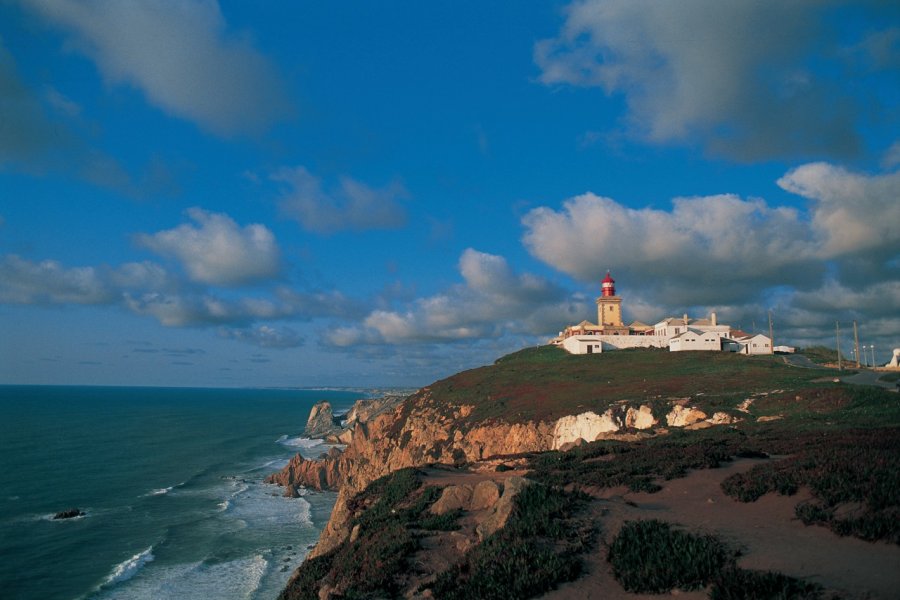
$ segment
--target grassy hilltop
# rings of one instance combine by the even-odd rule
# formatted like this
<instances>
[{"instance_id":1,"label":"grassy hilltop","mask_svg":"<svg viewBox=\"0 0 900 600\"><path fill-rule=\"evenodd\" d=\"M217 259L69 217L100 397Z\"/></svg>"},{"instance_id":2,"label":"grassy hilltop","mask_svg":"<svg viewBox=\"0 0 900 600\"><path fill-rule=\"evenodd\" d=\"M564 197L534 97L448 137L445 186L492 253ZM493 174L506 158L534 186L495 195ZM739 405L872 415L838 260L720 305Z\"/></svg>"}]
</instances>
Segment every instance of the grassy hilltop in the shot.
<instances>
[{"instance_id":1,"label":"grassy hilltop","mask_svg":"<svg viewBox=\"0 0 900 600\"><path fill-rule=\"evenodd\" d=\"M900 541L900 396L883 389L835 383L836 370L792 367L777 356L632 350L577 357L550 346L514 352L489 366L466 371L437 382L407 401L404 412L443 406L463 431L480 423L546 421L591 410L599 413L622 402L650 405L656 415L677 403L688 403L708 413L722 411L740 418L736 423L694 431L658 427L635 442L603 440L560 451L504 457L500 466L458 465L453 475L435 476L434 469L403 469L374 482L348 505L358 534L330 553L305 562L281 597L287 600L303 598L480 598L581 597L585 589L600 589L614 597L682 590L696 598L829 598L858 592L826 566L808 572L789 560L760 556L766 542L752 539L758 526L739 527L757 504L783 498L790 513L780 528L816 527L820 546L855 537L875 545L857 557L839 551L841 561L894 560ZM454 477L499 479L507 468L525 474L530 484L515 497L507 525L486 538L461 543L479 515L461 508L436 517L430 510ZM701 524L676 508L683 492L670 490L681 481L714 483L708 506L724 506L728 519L722 537L701 508ZM899 583L890 579L860 593L863 598ZM674 510L659 512L674 497ZM472 412L456 410L466 404Z\"/></svg>"},{"instance_id":2,"label":"grassy hilltop","mask_svg":"<svg viewBox=\"0 0 900 600\"><path fill-rule=\"evenodd\" d=\"M822 379L836 376L833 369L805 369L787 365L779 355L750 356L721 352L671 352L655 349L623 350L596 355L572 355L557 346L543 346L523 350L500 358L495 364L462 372L428 386L436 402L448 406L471 405L475 407L468 420L478 422L495 419L510 422L553 419L590 410L600 412L619 401L649 404L653 407L667 405L667 399L690 397L694 404L703 408L731 407L752 395L777 391L783 393L823 386Z\"/></svg>"}]
</instances>

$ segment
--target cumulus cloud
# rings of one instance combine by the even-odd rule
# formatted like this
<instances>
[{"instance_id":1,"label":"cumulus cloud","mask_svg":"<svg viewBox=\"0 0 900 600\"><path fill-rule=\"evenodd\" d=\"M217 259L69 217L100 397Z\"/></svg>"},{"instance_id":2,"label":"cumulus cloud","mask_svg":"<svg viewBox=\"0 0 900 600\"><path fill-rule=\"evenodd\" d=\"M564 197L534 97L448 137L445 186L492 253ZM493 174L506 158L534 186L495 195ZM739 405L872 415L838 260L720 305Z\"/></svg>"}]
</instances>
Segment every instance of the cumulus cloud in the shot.
<instances>
[{"instance_id":1,"label":"cumulus cloud","mask_svg":"<svg viewBox=\"0 0 900 600\"><path fill-rule=\"evenodd\" d=\"M278 169L272 176L273 180L285 185L279 206L284 214L297 221L307 230L326 234L346 230L393 229L402 227L406 222L406 212L401 203L408 195L404 187L397 182L380 189L376 189L348 177L341 177L338 186L327 191L323 187L320 179L312 174L303 166Z\"/></svg>"},{"instance_id":2,"label":"cumulus cloud","mask_svg":"<svg viewBox=\"0 0 900 600\"><path fill-rule=\"evenodd\" d=\"M362 325L340 327L328 333L328 340L332 345L344 347L358 345L405 343L432 343L495 338L511 334L532 336L543 335L559 326L560 321L586 311L583 301L571 297L560 287L530 274L515 274L503 257L467 249L459 259L459 267L464 283L455 285L442 293L413 301L403 310L374 310L364 319Z\"/></svg>"},{"instance_id":3,"label":"cumulus cloud","mask_svg":"<svg viewBox=\"0 0 900 600\"><path fill-rule=\"evenodd\" d=\"M58 261L47 260L37 263L25 260L16 255L6 255L0 263L0 298L6 303L29 304L62 303L85 304L99 304L108 303L113 300L113 294L107 283L98 271L93 267L65 268Z\"/></svg>"},{"instance_id":4,"label":"cumulus cloud","mask_svg":"<svg viewBox=\"0 0 900 600\"><path fill-rule=\"evenodd\" d=\"M25 7L70 35L70 45L94 61L107 83L131 85L143 92L148 101L171 115L193 121L205 129L220 135L260 132L290 111L276 69L255 49L249 37L230 32L216 0L148 2L121 2L117 0L36 0L23 3Z\"/></svg>"},{"instance_id":5,"label":"cumulus cloud","mask_svg":"<svg viewBox=\"0 0 900 600\"><path fill-rule=\"evenodd\" d=\"M850 172L843 168L825 163L812 163L795 168L778 180L778 185L787 191L803 196L811 201L812 224L823 244L821 254L824 259L860 253L873 253L887 259L900 255L900 201L900 171L882 175L867 175Z\"/></svg>"},{"instance_id":6,"label":"cumulus cloud","mask_svg":"<svg viewBox=\"0 0 900 600\"><path fill-rule=\"evenodd\" d=\"M117 268L103 267L66 267L54 259L35 262L10 253L0 260L0 301L13 304L109 304L121 300L121 288L137 289L165 288L170 285L169 276L162 267L149 262L124 264Z\"/></svg>"},{"instance_id":7,"label":"cumulus cloud","mask_svg":"<svg viewBox=\"0 0 900 600\"><path fill-rule=\"evenodd\" d=\"M730 195L674 199L671 211L628 208L611 199L587 193L566 201L561 211L543 207L532 210L522 219L526 230L524 241L530 252L548 264L583 281L598 281L608 268L627 278L634 276L657 287L657 294L681 304L704 304L711 301L731 302L757 290L758 281L789 280L801 285L809 285L819 280L823 268L816 254L816 247L809 231L797 211L789 208L772 208L760 200L746 200Z\"/></svg>"},{"instance_id":8,"label":"cumulus cloud","mask_svg":"<svg viewBox=\"0 0 900 600\"><path fill-rule=\"evenodd\" d=\"M241 227L226 214L208 212L198 208L188 209L188 215L197 225L183 224L173 229L136 236L136 242L162 256L174 258L179 261L192 281L207 284L233 286L278 277L281 268L280 253L273 233L262 224L253 224Z\"/></svg>"},{"instance_id":9,"label":"cumulus cloud","mask_svg":"<svg viewBox=\"0 0 900 600\"><path fill-rule=\"evenodd\" d=\"M863 111L841 77L851 68L838 46L842 36L825 32L827 17L832 6L811 0L738 2L625 0L577 0L566 6L564 26L556 37L537 42L533 54L543 83L602 87L608 94L622 94L627 102L629 130L651 143L693 142L698 140L713 151L747 160L814 153L843 157L857 153L861 145L856 126L873 112L870 105ZM871 70L889 72L889 67L873 59L894 41L894 34L888 30L883 36L870 38ZM874 14L872 28L878 25L877 7L870 7L856 16L864 20ZM886 103L880 108L889 112L897 108ZM879 104L877 97L867 101Z\"/></svg>"}]
</instances>

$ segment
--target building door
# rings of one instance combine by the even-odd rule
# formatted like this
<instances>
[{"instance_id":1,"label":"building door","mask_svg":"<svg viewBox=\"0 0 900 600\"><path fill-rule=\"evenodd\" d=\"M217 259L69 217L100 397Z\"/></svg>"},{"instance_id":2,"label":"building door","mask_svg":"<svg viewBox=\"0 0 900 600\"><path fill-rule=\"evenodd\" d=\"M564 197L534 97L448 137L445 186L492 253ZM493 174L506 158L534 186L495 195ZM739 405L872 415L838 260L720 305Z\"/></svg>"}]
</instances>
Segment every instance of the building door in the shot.
<instances>
[{"instance_id":1,"label":"building door","mask_svg":"<svg viewBox=\"0 0 900 600\"><path fill-rule=\"evenodd\" d=\"M592 354L593 352L593 345L587 345L587 352L588 354Z\"/></svg>"}]
</instances>

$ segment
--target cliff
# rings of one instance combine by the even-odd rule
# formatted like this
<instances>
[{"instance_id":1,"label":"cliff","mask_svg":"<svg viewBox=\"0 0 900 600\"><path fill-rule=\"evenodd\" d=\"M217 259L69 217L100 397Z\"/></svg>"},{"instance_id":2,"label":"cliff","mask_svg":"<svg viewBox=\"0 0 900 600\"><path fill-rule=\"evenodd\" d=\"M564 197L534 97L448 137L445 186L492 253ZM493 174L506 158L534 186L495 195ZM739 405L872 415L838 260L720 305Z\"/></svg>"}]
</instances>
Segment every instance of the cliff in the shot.
<instances>
[{"instance_id":1,"label":"cliff","mask_svg":"<svg viewBox=\"0 0 900 600\"><path fill-rule=\"evenodd\" d=\"M421 389L405 399L395 398L374 408L368 400L351 410L353 434L345 450L318 460L306 460L298 455L284 469L267 480L291 489L298 486L340 491L333 513L312 555L325 554L349 535L347 501L378 478L400 469L434 464L467 465L472 469L493 470L501 463L510 468L521 462L516 455L562 449L599 439L631 440L667 433L669 427L701 427L731 423L742 419L742 413L734 409L712 410L705 396L681 396L708 381L707 390L728 381L721 370L699 373L695 361L668 352L619 352L590 363L591 357L571 356L559 349L547 347L506 356L494 365L461 373ZM731 375L751 379L763 363L752 358L729 355L723 360ZM695 371L692 379L681 379L681 384L661 380L673 371L687 372ZM750 393L768 393L774 380L770 377ZM665 397L658 391L679 394Z\"/></svg>"},{"instance_id":2,"label":"cliff","mask_svg":"<svg viewBox=\"0 0 900 600\"><path fill-rule=\"evenodd\" d=\"M340 569L341 560L360 566L362 548L383 548L386 530L394 541L386 547L396 550L399 531L406 551L432 575L407 573L401 565L375 596L404 594L418 597L418 590L440 585L438 574L477 558L477 549L486 543L482 523L496 521L495 510L475 509L470 496L489 479L501 491L509 485L509 475L526 474L554 490L574 486L592 493L599 486L626 485L637 491L656 492L664 487L654 481L685 476L689 469L709 468L743 454L764 456L785 447L749 444L744 430L753 431L756 423L786 423L802 404L803 411L818 410L816 401L835 409L844 406L827 393L820 394L813 385L825 372L790 368L773 357L748 357L625 351L597 357L573 357L549 347L511 355L488 367L467 371L428 386L380 411L362 405L352 417L352 437L343 452L336 449L317 461L296 457L270 480L291 491L298 487L340 490L331 517L310 557L293 579L285 598L316 596L296 591L308 585L319 591L319 597L339 597L354 586ZM378 513L379 497L386 495L386 476L436 464L456 469L467 483L419 474L417 484L393 499L389 514L407 516L367 530L368 511ZM567 530L580 541L572 552L583 552L591 536L572 514L560 509L550 530ZM627 452L627 444L606 457L605 443L636 442L635 466L632 473L619 462L606 460ZM701 442L699 453L688 451L681 437L655 444L677 430L692 430L716 443ZM436 534L423 524L429 511L447 517L460 532ZM424 551L421 545L431 538L429 548L452 545L455 551ZM558 506L577 505L575 500L555 497ZM566 563L574 570L565 577L576 578L576 562ZM548 540L545 546L558 548L561 542ZM517 544L513 530L505 543Z\"/></svg>"}]
</instances>

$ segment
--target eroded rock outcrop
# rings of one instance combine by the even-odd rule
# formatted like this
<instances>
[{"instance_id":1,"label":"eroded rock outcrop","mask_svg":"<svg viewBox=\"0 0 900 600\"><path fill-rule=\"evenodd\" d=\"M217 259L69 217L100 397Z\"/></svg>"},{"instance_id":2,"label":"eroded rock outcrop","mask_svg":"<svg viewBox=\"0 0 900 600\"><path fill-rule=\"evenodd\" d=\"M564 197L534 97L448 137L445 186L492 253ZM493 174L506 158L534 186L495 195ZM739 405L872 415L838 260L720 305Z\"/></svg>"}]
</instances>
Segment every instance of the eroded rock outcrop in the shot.
<instances>
[{"instance_id":1,"label":"eroded rock outcrop","mask_svg":"<svg viewBox=\"0 0 900 600\"><path fill-rule=\"evenodd\" d=\"M601 415L589 411L576 415L563 417L558 420L554 428L554 438L553 449L558 449L564 445L580 439L587 441L595 441L600 434L619 431L623 425L622 420L614 413L613 409L609 409Z\"/></svg>"},{"instance_id":2,"label":"eroded rock outcrop","mask_svg":"<svg viewBox=\"0 0 900 600\"><path fill-rule=\"evenodd\" d=\"M666 416L667 425L671 427L686 427L707 419L707 414L695 407L687 408L677 403Z\"/></svg>"},{"instance_id":3,"label":"eroded rock outcrop","mask_svg":"<svg viewBox=\"0 0 900 600\"><path fill-rule=\"evenodd\" d=\"M651 406L641 405L637 410L632 407L627 408L625 419L625 427L641 430L650 429L658 424L658 420L654 417Z\"/></svg>"},{"instance_id":4,"label":"eroded rock outcrop","mask_svg":"<svg viewBox=\"0 0 900 600\"><path fill-rule=\"evenodd\" d=\"M326 401L322 401L315 404L312 408L304 431L304 435L310 438L324 438L331 434L339 433L341 429L340 425L335 420L331 404Z\"/></svg>"}]
</instances>

